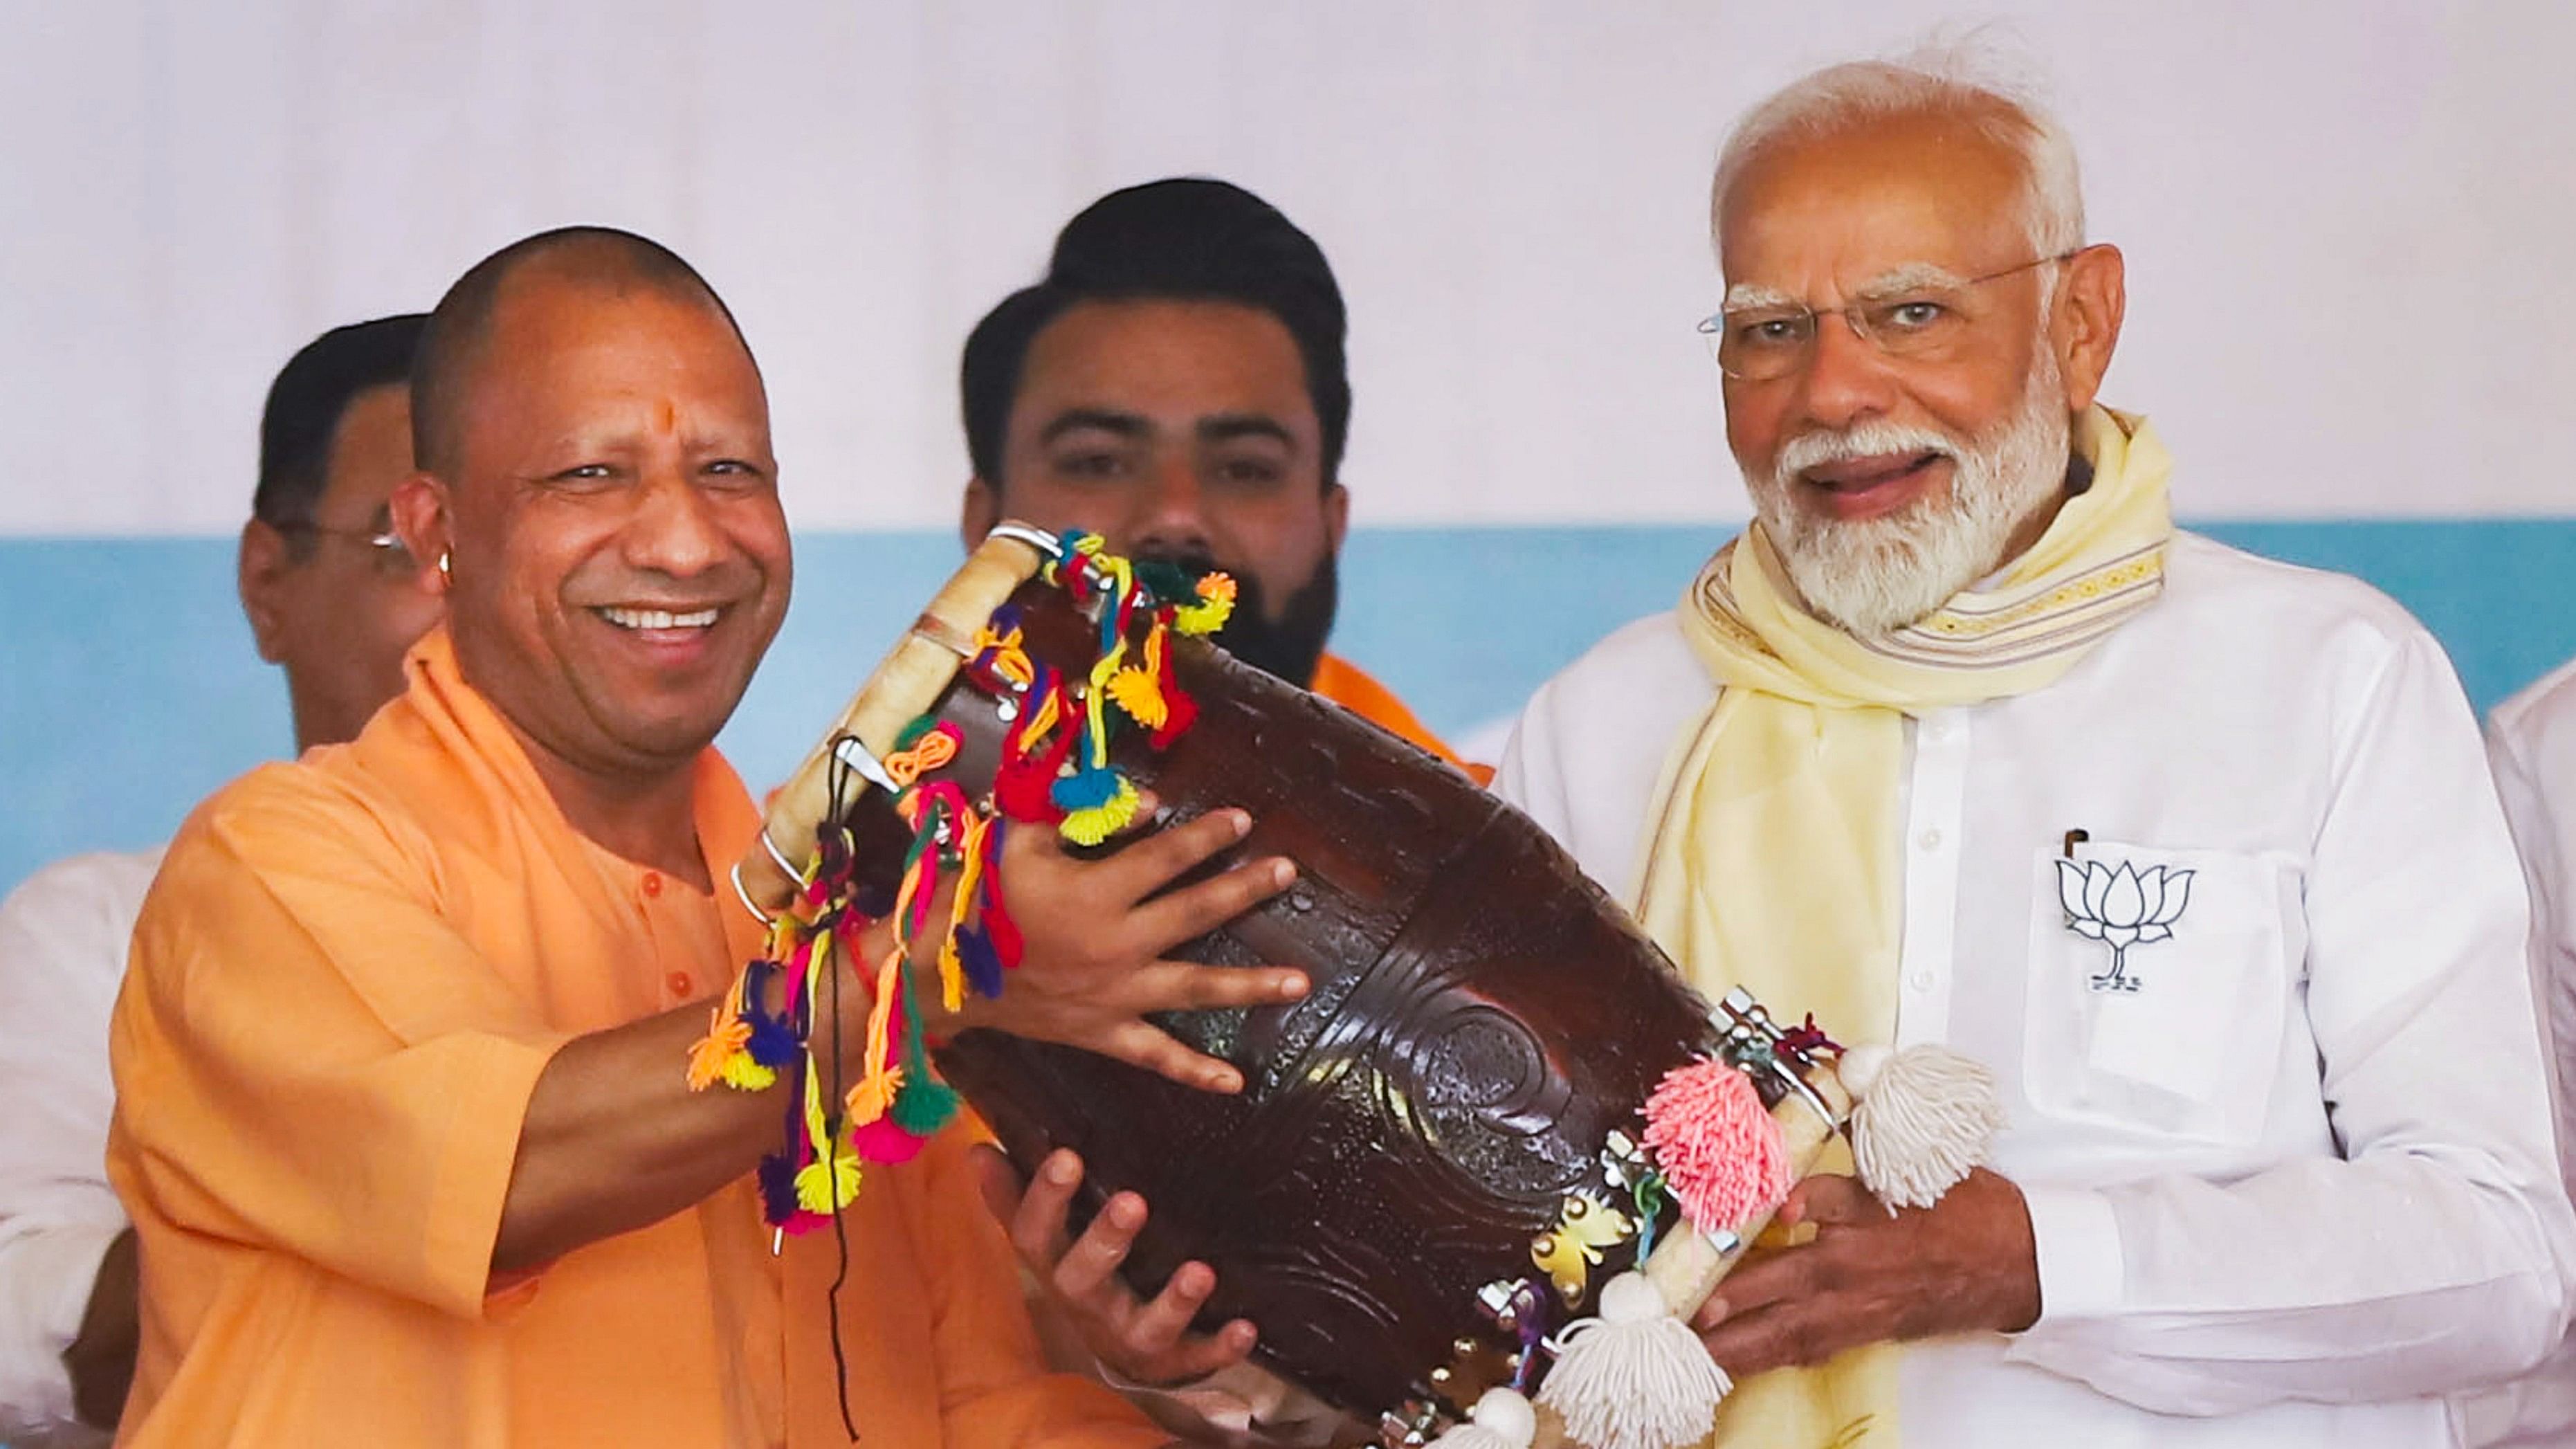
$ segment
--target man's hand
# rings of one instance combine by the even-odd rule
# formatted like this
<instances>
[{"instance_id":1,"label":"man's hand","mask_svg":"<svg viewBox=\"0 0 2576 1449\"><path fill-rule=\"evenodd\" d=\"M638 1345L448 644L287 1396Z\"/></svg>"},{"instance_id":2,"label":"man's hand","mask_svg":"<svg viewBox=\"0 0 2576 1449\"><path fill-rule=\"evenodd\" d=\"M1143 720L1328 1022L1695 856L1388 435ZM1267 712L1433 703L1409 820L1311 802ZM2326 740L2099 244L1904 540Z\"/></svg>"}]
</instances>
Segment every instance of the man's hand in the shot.
<instances>
[{"instance_id":1,"label":"man's hand","mask_svg":"<svg viewBox=\"0 0 2576 1449\"><path fill-rule=\"evenodd\" d=\"M2035 1321L2041 1308L2033 1231L2019 1188L2000 1176L1980 1168L1928 1209L1889 1212L1852 1178L1828 1175L1808 1178L1794 1189L1777 1222L1816 1225L1813 1242L1756 1255L1731 1274L1694 1320L1712 1357L1738 1380L1780 1366L1812 1366L1857 1345L1975 1331L2017 1332Z\"/></svg>"},{"instance_id":2,"label":"man's hand","mask_svg":"<svg viewBox=\"0 0 2576 1449\"><path fill-rule=\"evenodd\" d=\"M1204 881L1166 891L1173 881L1239 841L1251 826L1240 810L1221 810L1136 840L1104 859L1077 859L1046 828L1011 828L1000 857L1002 890L1026 941L1025 957L998 999L972 997L954 1018L934 1011L926 1024L943 1035L976 1026L1083 1047L1203 1090L1239 1092L1243 1077L1232 1065L1191 1050L1142 1018L1146 1013L1266 1005L1299 999L1309 987L1304 973L1288 969L1213 967L1166 959L1164 953L1227 922L1280 891L1296 878L1292 863L1277 857L1237 865ZM1156 804L1149 794L1140 804L1138 819L1150 820Z\"/></svg>"},{"instance_id":3,"label":"man's hand","mask_svg":"<svg viewBox=\"0 0 2576 1449\"><path fill-rule=\"evenodd\" d=\"M1147 1218L1147 1204L1134 1193L1114 1194L1078 1240L1067 1242L1067 1208L1085 1170L1078 1156L1062 1149L1050 1155L1024 1193L1009 1161L989 1146L974 1149L987 1205L1004 1226L1025 1267L1067 1312L1095 1359L1136 1385L1170 1385L1195 1380L1244 1360L1258 1336L1251 1322L1234 1319L1213 1336L1189 1332L1190 1322L1216 1286L1213 1270L1198 1261L1182 1264L1150 1303L1137 1298L1116 1272Z\"/></svg>"}]
</instances>

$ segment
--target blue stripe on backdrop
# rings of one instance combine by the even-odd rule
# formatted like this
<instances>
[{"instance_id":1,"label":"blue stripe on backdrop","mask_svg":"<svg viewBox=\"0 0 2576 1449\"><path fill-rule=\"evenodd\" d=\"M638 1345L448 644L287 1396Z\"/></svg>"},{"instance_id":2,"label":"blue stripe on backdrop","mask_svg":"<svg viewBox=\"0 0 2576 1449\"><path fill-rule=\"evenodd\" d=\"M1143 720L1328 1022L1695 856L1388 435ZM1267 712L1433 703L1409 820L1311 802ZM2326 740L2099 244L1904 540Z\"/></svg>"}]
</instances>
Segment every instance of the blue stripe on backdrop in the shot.
<instances>
[{"instance_id":1,"label":"blue stripe on backdrop","mask_svg":"<svg viewBox=\"0 0 2576 1449\"><path fill-rule=\"evenodd\" d=\"M229 540L0 540L0 791L0 890L51 858L80 849L141 847L166 837L194 800L261 759L283 753L290 733L281 683L255 657L235 601ZM1347 549L1339 648L1405 696L1434 728L1457 733L1509 713L1539 681L1613 626L1668 607L1726 527L1380 529L1356 533ZM2576 519L2451 521L2226 523L2206 531L2260 553L2366 576L2421 616L2449 647L2481 710L2576 651ZM798 604L724 744L755 785L784 772L955 563L958 545L947 533L817 534L800 540Z\"/></svg>"}]
</instances>

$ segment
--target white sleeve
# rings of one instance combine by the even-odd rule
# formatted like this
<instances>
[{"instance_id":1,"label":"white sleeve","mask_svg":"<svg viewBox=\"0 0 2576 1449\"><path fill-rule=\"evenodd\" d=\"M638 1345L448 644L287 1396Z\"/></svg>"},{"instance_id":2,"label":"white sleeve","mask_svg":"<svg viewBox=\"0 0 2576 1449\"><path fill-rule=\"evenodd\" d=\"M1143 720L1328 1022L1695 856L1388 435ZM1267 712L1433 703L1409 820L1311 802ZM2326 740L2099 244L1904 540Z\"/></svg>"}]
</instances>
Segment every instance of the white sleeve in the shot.
<instances>
[{"instance_id":1,"label":"white sleeve","mask_svg":"<svg viewBox=\"0 0 2576 1449\"><path fill-rule=\"evenodd\" d=\"M2357 1401L2429 1395L2521 1372L2560 1338L2576 1227L2556 1166L2548 1108L2548 1075L2525 967L2526 894L2472 717L2437 644L2420 633L2403 640L2345 734L2303 892L2309 939L2304 1010L2318 1050L2320 1089L2343 1156L2293 1161L2233 1181L2171 1174L2100 1189L2052 1189L2030 1193L2041 1267L2043 1318L2011 1344L2009 1354L2153 1411L2211 1416L2282 1400Z\"/></svg>"},{"instance_id":2,"label":"white sleeve","mask_svg":"<svg viewBox=\"0 0 2576 1449\"><path fill-rule=\"evenodd\" d=\"M60 862L31 878L0 904L0 1101L9 1105L0 1115L0 1434L14 1439L63 1427L72 1421L71 1385L60 1356L77 1333L104 1252L128 1221L105 1178L104 1151L113 1097L107 1059L107 1022L155 857L91 855Z\"/></svg>"},{"instance_id":3,"label":"white sleeve","mask_svg":"<svg viewBox=\"0 0 2576 1449\"><path fill-rule=\"evenodd\" d=\"M1523 811L1561 841L1568 833L1563 784L1552 759L1552 730L1547 716L1553 700L1553 688L1543 686L1528 702L1510 730L1489 788L1499 797Z\"/></svg>"},{"instance_id":4,"label":"white sleeve","mask_svg":"<svg viewBox=\"0 0 2576 1449\"><path fill-rule=\"evenodd\" d=\"M2496 783L2523 867L2531 899L2530 968L2542 1026L2551 1046L2559 1140L2565 1144L2576 1110L2568 1095L2576 1079L2576 914L2576 900L2570 900L2570 864L2576 864L2576 750L2563 762L2534 755L2546 745L2521 739L2500 728L2490 737L2489 752ZM2551 764L2563 764L2557 799L2552 799L2548 783ZM2576 740L2576 729L2558 737Z\"/></svg>"}]
</instances>

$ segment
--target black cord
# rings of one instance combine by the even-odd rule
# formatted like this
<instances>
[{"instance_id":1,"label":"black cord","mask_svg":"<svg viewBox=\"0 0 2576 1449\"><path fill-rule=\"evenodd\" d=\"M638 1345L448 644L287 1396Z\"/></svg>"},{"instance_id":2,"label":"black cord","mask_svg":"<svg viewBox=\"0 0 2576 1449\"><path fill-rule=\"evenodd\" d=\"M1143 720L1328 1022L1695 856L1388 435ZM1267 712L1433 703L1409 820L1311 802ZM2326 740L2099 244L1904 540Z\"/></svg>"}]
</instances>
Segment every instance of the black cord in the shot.
<instances>
[{"instance_id":1,"label":"black cord","mask_svg":"<svg viewBox=\"0 0 2576 1449\"><path fill-rule=\"evenodd\" d=\"M850 1402L848 1365L841 1324L841 1294L849 1275L850 1255L844 1214L836 1203L832 1216L837 1261L835 1277L827 1290L827 1320L831 1339L839 1414L848 1439L854 1443L861 1439ZM842 1073L841 979L850 962L837 963L830 975L832 1060L829 1103L845 1107ZM822 829L845 832L843 818L850 802L846 799L851 771L836 747L829 754L831 763L827 793L829 813ZM837 1199L837 1155L840 1149L840 1112L829 1112L824 1166L832 1184L832 1196ZM851 888L846 880L835 887L840 897L827 907L825 931L838 931L840 911ZM854 875L855 861L844 867Z\"/></svg>"}]
</instances>

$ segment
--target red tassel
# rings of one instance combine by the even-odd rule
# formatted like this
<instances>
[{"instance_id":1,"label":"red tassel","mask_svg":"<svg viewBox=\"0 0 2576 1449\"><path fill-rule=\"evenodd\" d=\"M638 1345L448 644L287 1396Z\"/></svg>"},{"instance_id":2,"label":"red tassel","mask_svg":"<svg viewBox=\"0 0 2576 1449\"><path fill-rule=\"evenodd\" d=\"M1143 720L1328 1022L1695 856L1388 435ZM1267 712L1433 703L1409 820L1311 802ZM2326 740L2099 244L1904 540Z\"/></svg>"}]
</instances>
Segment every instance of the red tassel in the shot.
<instances>
[{"instance_id":1,"label":"red tassel","mask_svg":"<svg viewBox=\"0 0 2576 1449\"><path fill-rule=\"evenodd\" d=\"M1020 699L1018 715L1006 735L994 787L994 808L1003 819L1052 825L1063 819L1063 812L1051 799L1053 786L1080 733L1073 707L1054 668L1040 664L1035 681ZM1051 733L1041 742L1030 741L1029 730L1043 718L1051 719Z\"/></svg>"},{"instance_id":2,"label":"red tassel","mask_svg":"<svg viewBox=\"0 0 2576 1449\"><path fill-rule=\"evenodd\" d=\"M1005 821L996 819L985 835L985 864L981 884L982 895L981 924L998 961L1004 968L1016 968L1024 958L1025 946L1024 937L1007 905L1001 876L1000 857Z\"/></svg>"},{"instance_id":3,"label":"red tassel","mask_svg":"<svg viewBox=\"0 0 2576 1449\"><path fill-rule=\"evenodd\" d=\"M1198 712L1194 699L1181 689L1168 655L1168 632L1163 621L1159 621L1148 642L1148 666L1157 682L1165 707L1165 722L1151 733L1150 744L1157 751L1166 749L1192 727Z\"/></svg>"}]
</instances>

